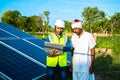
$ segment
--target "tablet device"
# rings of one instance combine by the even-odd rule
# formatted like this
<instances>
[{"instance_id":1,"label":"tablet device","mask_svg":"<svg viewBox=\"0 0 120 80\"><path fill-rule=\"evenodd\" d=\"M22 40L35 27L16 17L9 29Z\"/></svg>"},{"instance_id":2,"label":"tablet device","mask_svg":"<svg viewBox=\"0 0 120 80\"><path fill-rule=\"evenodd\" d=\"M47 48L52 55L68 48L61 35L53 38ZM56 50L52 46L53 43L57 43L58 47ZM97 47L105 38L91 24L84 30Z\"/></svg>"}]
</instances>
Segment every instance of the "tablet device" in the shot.
<instances>
[{"instance_id":1,"label":"tablet device","mask_svg":"<svg viewBox=\"0 0 120 80\"><path fill-rule=\"evenodd\" d=\"M60 44L51 43L47 42L45 42L45 50L46 52L50 52L50 50L55 49L58 51L56 54L63 54L63 48L64 46Z\"/></svg>"}]
</instances>

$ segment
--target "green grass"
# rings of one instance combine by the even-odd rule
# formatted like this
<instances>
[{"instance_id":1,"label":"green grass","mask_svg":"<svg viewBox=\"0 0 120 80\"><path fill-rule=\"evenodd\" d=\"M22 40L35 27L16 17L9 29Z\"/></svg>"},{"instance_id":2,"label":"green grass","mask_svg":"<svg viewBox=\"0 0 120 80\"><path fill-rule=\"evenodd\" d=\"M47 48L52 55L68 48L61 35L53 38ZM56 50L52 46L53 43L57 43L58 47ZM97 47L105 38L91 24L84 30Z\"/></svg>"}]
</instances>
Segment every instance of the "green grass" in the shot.
<instances>
[{"instance_id":1,"label":"green grass","mask_svg":"<svg viewBox=\"0 0 120 80\"><path fill-rule=\"evenodd\" d=\"M95 47L100 48L107 48L111 49L112 47L112 40L113 42L112 37L108 36L110 37L97 37L97 43L96 41L97 46Z\"/></svg>"}]
</instances>

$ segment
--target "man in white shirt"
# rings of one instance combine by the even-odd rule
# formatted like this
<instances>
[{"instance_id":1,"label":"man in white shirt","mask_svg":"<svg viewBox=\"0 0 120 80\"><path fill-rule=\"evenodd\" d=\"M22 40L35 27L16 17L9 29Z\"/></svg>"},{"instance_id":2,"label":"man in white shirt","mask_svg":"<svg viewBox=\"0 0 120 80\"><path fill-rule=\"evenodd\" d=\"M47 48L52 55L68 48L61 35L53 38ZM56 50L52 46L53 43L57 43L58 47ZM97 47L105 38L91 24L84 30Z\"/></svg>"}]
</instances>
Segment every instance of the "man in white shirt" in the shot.
<instances>
[{"instance_id":1,"label":"man in white shirt","mask_svg":"<svg viewBox=\"0 0 120 80\"><path fill-rule=\"evenodd\" d=\"M93 72L93 68L95 57L95 53L94 48L96 44L94 39L92 35L93 34L91 34L87 32L82 29L82 20L79 20L77 19L73 21L71 26L72 26L73 31L74 33L72 37L73 53L72 60L71 60L72 62L71 63L73 67L73 72L72 70L73 76L73 80L95 80L94 74Z\"/></svg>"}]
</instances>

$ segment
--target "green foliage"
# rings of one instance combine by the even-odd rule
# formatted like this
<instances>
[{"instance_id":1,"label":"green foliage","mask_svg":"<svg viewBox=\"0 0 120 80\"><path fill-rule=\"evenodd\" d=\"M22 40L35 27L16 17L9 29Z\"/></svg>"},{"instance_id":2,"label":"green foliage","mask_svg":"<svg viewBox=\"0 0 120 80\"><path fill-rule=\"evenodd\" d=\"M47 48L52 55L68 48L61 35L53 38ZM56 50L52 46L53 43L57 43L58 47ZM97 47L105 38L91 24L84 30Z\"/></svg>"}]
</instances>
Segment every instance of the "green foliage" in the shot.
<instances>
[{"instance_id":1,"label":"green foliage","mask_svg":"<svg viewBox=\"0 0 120 80\"><path fill-rule=\"evenodd\" d=\"M120 23L119 25L120 21L120 13L115 13L112 17L111 15L110 19L106 16L105 12L100 10L96 7L90 8L92 7L88 7L84 8L84 9L82 13L82 15L84 19L84 21L83 25L84 29L92 33L96 32L103 33L112 33L110 34L116 33L120 33L120 28L119 30L120 26Z\"/></svg>"},{"instance_id":2,"label":"green foliage","mask_svg":"<svg viewBox=\"0 0 120 80\"><path fill-rule=\"evenodd\" d=\"M96 53L95 62L94 66L95 64L95 68L94 68L96 72L100 72L111 71L120 71L120 62L116 62L118 63L114 62L117 60L120 61L116 58L114 58L116 57L111 54L108 54ZM120 55L120 54L119 53L119 55ZM117 56L117 55L116 54L116 56ZM120 59L120 58L119 57L119 59Z\"/></svg>"},{"instance_id":3,"label":"green foliage","mask_svg":"<svg viewBox=\"0 0 120 80\"><path fill-rule=\"evenodd\" d=\"M112 53L110 54L96 53L95 66L95 71L118 71L116 70L120 71L120 60L119 62L120 58L120 49L119 51L120 47L120 36L111 36L107 37L97 37L97 48L108 48L112 50Z\"/></svg>"},{"instance_id":4,"label":"green foliage","mask_svg":"<svg viewBox=\"0 0 120 80\"><path fill-rule=\"evenodd\" d=\"M98 53L96 54L95 63L95 71L107 71L111 70L111 68L113 57L112 59L111 55L107 55Z\"/></svg>"},{"instance_id":5,"label":"green foliage","mask_svg":"<svg viewBox=\"0 0 120 80\"><path fill-rule=\"evenodd\" d=\"M110 22L111 33L115 33L120 34L120 13L115 13L112 17L111 15Z\"/></svg>"},{"instance_id":6,"label":"green foliage","mask_svg":"<svg viewBox=\"0 0 120 80\"><path fill-rule=\"evenodd\" d=\"M29 18L25 16L21 16L17 18L17 25L19 29L26 31L30 30L29 29L26 23L28 19Z\"/></svg>"},{"instance_id":7,"label":"green foliage","mask_svg":"<svg viewBox=\"0 0 120 80\"><path fill-rule=\"evenodd\" d=\"M72 32L71 23L72 22L66 21L65 22L65 28L64 32Z\"/></svg>"},{"instance_id":8,"label":"green foliage","mask_svg":"<svg viewBox=\"0 0 120 80\"><path fill-rule=\"evenodd\" d=\"M84 22L84 27L88 30L90 30L88 31L92 33L95 32L98 27L100 31L101 28L99 28L100 26L101 21L104 19L105 19L105 14L102 10L101 12L97 7L90 8L92 7L88 7L84 8L84 9L82 13L82 17L83 16L85 21ZM103 25L102 25L102 27L107 27Z\"/></svg>"},{"instance_id":9,"label":"green foliage","mask_svg":"<svg viewBox=\"0 0 120 80\"><path fill-rule=\"evenodd\" d=\"M120 36L113 36L112 39L113 46L112 47L112 53L114 54L112 54L114 58L114 64L120 64L120 60L119 62L120 58Z\"/></svg>"},{"instance_id":10,"label":"green foliage","mask_svg":"<svg viewBox=\"0 0 120 80\"><path fill-rule=\"evenodd\" d=\"M96 47L99 48L107 48L112 49L112 54L114 55L120 55L120 49L119 51L120 47L120 36L111 36L107 37L97 37L97 43L96 41L97 45ZM116 56L118 57L120 56Z\"/></svg>"},{"instance_id":11,"label":"green foliage","mask_svg":"<svg viewBox=\"0 0 120 80\"><path fill-rule=\"evenodd\" d=\"M112 37L99 37L98 35L97 39L97 43L96 41L97 44L96 47L99 48L107 48L111 49L113 44L112 41Z\"/></svg>"},{"instance_id":12,"label":"green foliage","mask_svg":"<svg viewBox=\"0 0 120 80\"><path fill-rule=\"evenodd\" d=\"M18 19L21 15L21 14L18 10L14 10L14 11L9 10L5 12L4 12L1 18L1 21L7 23L16 27L18 27L17 24L17 17Z\"/></svg>"},{"instance_id":13,"label":"green foliage","mask_svg":"<svg viewBox=\"0 0 120 80\"><path fill-rule=\"evenodd\" d=\"M44 17L45 15L43 22L44 20L43 25L44 27L42 31L44 32L48 32L50 28L49 23L49 16L50 12L48 11L44 11Z\"/></svg>"},{"instance_id":14,"label":"green foliage","mask_svg":"<svg viewBox=\"0 0 120 80\"><path fill-rule=\"evenodd\" d=\"M42 26L43 22L42 24L42 18L40 16L36 16L36 15L30 17L22 16L20 12L16 10L10 11L12 10L9 10L4 13L3 14L1 18L2 22L4 22L8 24L13 25L13 26L25 31L29 31L28 32L30 31L35 32L42 31L43 25Z\"/></svg>"},{"instance_id":15,"label":"green foliage","mask_svg":"<svg viewBox=\"0 0 120 80\"><path fill-rule=\"evenodd\" d=\"M100 10L96 7L88 7L84 8L82 12L82 16L84 21L83 22L83 28L87 31L91 32L92 33L96 32L96 33L100 32L98 33L111 33L111 34L115 33L119 34L120 32L120 28L119 30L120 26L120 13L116 13L112 16L108 17L110 18L106 17L106 16L105 12ZM12 10L14 11L9 10L5 12L4 12L1 18L1 21L7 23L16 27L20 29L28 32L32 31L33 32L49 32L53 31L52 27L49 25L49 21L50 17L49 18L50 12L46 10L46 11L43 12L43 15L39 16L33 15L35 16L26 17L28 16L22 16L20 12L17 10ZM65 25L66 27L65 32L70 32L72 31L71 27L71 23L67 20L65 20Z\"/></svg>"},{"instance_id":16,"label":"green foliage","mask_svg":"<svg viewBox=\"0 0 120 80\"><path fill-rule=\"evenodd\" d=\"M37 16L35 15L28 18L29 22L28 20L29 31L36 32L37 32L43 27L42 22L42 20L40 16Z\"/></svg>"}]
</instances>

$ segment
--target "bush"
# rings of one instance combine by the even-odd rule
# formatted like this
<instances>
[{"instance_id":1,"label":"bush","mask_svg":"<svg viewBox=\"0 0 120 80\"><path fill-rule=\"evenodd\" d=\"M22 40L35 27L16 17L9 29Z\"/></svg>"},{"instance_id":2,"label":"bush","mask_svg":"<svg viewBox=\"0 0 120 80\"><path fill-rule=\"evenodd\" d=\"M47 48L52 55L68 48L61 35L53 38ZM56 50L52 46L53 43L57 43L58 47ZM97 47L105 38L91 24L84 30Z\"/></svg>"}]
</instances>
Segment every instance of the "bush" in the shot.
<instances>
[{"instance_id":1,"label":"bush","mask_svg":"<svg viewBox=\"0 0 120 80\"><path fill-rule=\"evenodd\" d=\"M113 57L112 59L111 55L107 54L108 55L97 53L99 54L96 54L95 62L94 66L95 64L95 71L107 71L111 70L111 68Z\"/></svg>"},{"instance_id":2,"label":"bush","mask_svg":"<svg viewBox=\"0 0 120 80\"><path fill-rule=\"evenodd\" d=\"M95 67L95 71L118 71L116 70L120 71L120 60L119 62L120 58L120 49L119 51L120 47L120 36L110 36L108 37L97 37L97 46L95 47L100 48L108 48L112 50L112 52L113 53L109 54L96 53Z\"/></svg>"},{"instance_id":3,"label":"bush","mask_svg":"<svg viewBox=\"0 0 120 80\"><path fill-rule=\"evenodd\" d=\"M113 36L112 39L112 44L113 42L112 49L112 54L114 58L114 61L112 61L116 64L119 64L120 66L120 60L119 62L120 58L120 36Z\"/></svg>"}]
</instances>

